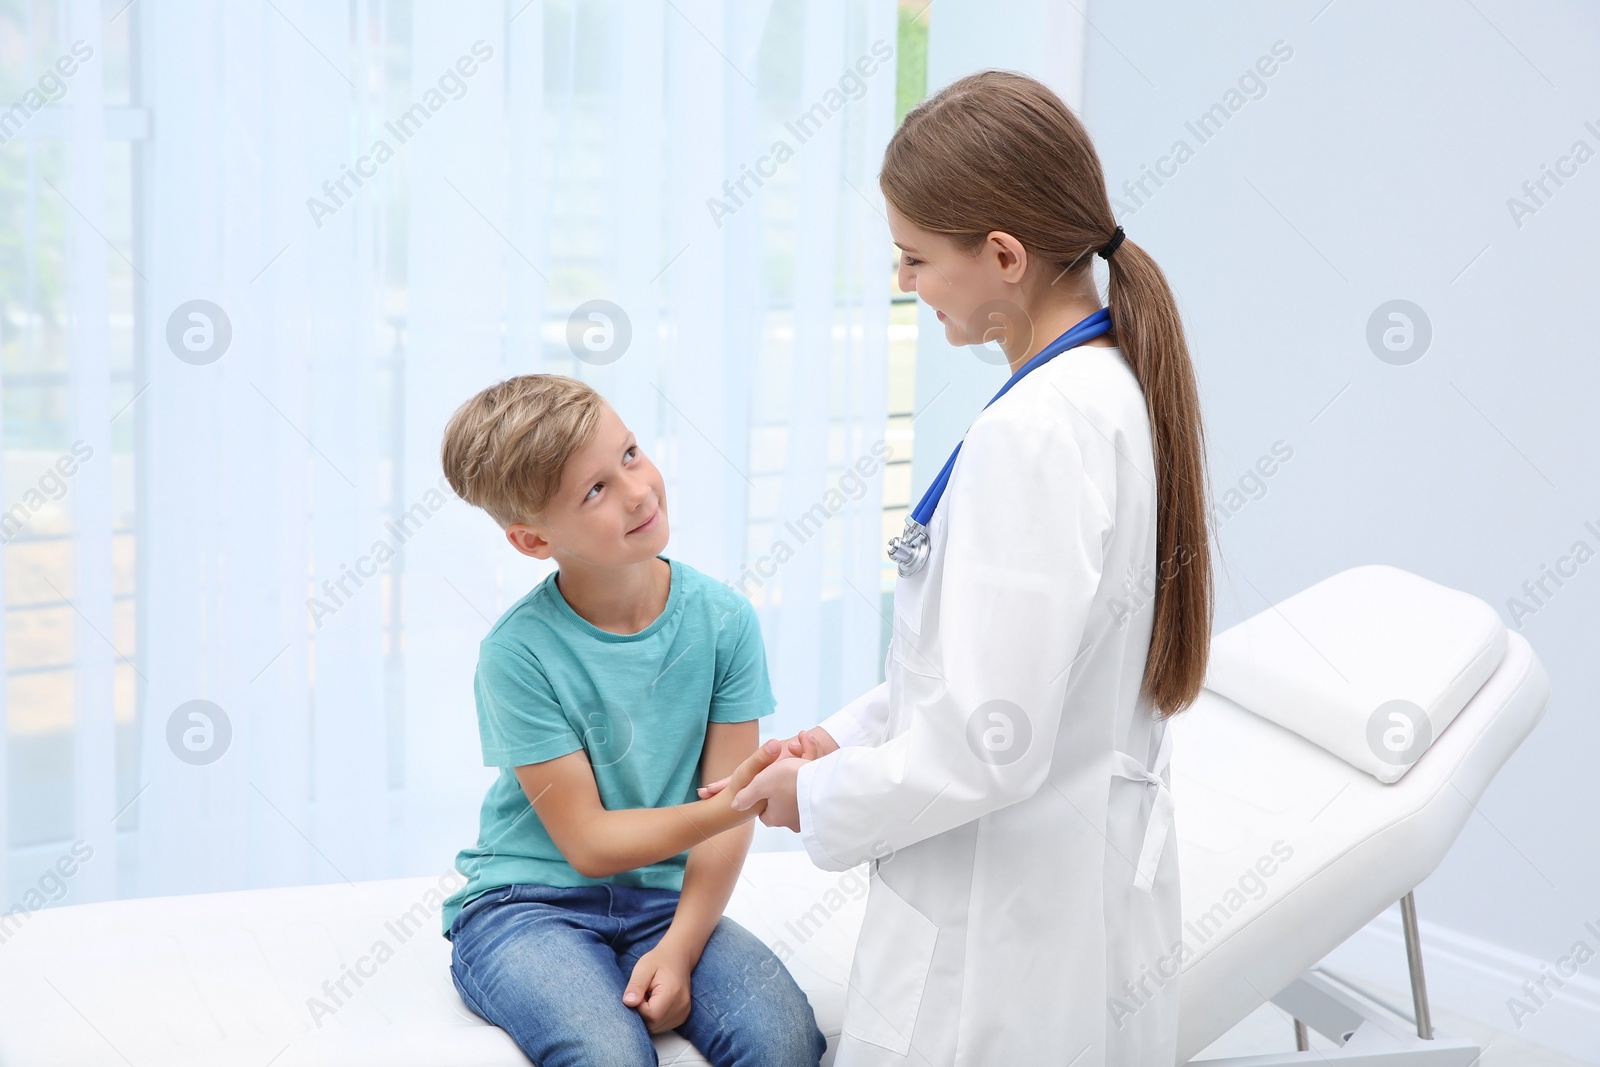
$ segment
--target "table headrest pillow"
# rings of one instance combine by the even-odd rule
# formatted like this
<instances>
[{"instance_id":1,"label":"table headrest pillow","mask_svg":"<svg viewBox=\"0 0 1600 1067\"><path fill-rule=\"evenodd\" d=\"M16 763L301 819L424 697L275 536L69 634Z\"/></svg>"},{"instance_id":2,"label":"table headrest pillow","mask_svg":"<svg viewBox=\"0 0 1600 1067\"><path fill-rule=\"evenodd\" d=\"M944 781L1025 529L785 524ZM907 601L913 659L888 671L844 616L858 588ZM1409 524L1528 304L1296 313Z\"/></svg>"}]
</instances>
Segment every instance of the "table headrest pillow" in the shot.
<instances>
[{"instance_id":1,"label":"table headrest pillow","mask_svg":"<svg viewBox=\"0 0 1600 1067\"><path fill-rule=\"evenodd\" d=\"M1505 657L1508 641L1506 628L1492 607L1478 598L1392 566L1372 564L1350 568L1321 581L1215 636L1210 654L1205 687L1294 732L1387 784L1399 780L1479 689Z\"/></svg>"}]
</instances>

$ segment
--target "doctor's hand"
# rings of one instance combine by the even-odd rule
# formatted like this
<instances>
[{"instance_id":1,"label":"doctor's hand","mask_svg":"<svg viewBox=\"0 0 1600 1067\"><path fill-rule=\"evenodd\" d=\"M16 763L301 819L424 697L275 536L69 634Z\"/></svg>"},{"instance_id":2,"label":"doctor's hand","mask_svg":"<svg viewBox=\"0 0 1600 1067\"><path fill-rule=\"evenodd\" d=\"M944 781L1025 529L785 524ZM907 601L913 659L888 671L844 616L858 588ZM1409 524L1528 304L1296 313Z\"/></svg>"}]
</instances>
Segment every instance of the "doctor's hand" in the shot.
<instances>
[{"instance_id":1,"label":"doctor's hand","mask_svg":"<svg viewBox=\"0 0 1600 1067\"><path fill-rule=\"evenodd\" d=\"M760 817L767 826L783 826L795 832L800 832L797 798L797 779L799 770L809 759L785 756L755 776L753 781L734 795L733 806L735 810L745 810L758 804L765 805Z\"/></svg>"},{"instance_id":2,"label":"doctor's hand","mask_svg":"<svg viewBox=\"0 0 1600 1067\"><path fill-rule=\"evenodd\" d=\"M794 736L781 742L781 756L797 756L803 759L815 759L837 750L840 746L825 729L820 726L801 731ZM724 778L700 787L698 793L702 799L714 796L730 784L730 778Z\"/></svg>"}]
</instances>

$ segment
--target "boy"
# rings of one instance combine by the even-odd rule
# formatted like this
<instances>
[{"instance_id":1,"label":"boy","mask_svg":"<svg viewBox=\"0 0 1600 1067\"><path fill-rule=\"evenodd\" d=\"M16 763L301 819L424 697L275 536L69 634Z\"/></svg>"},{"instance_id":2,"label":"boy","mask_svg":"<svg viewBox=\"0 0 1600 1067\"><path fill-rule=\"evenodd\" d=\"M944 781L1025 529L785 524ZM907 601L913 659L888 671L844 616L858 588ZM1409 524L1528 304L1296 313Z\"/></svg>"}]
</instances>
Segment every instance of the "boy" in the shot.
<instances>
[{"instance_id":1,"label":"boy","mask_svg":"<svg viewBox=\"0 0 1600 1067\"><path fill-rule=\"evenodd\" d=\"M467 1006L508 1033L538 1067L655 1065L651 1034L677 1029L716 1067L816 1065L826 1046L807 999L782 963L760 940L722 914L741 869L761 806L736 813L730 799L778 752L778 741L758 747L758 718L774 711L757 618L742 595L661 553L669 537L662 477L610 406L590 386L566 376L524 374L483 390L457 410L445 430L441 461L454 492L498 521L514 549L559 568L506 612L482 640L474 687L485 764L501 768L482 805L479 842L458 855L457 866L469 881L444 904L443 929L453 944L451 977ZM730 787L708 800L695 799L696 786L730 774Z\"/></svg>"}]
</instances>

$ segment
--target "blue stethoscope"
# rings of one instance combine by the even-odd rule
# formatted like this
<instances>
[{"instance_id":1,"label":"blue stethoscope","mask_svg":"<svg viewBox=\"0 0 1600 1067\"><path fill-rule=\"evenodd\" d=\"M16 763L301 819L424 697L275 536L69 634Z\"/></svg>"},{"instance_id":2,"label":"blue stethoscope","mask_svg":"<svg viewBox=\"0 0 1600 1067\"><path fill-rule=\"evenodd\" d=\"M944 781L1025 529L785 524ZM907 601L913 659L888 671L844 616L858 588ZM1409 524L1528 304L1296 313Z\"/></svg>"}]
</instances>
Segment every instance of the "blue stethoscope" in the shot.
<instances>
[{"instance_id":1,"label":"blue stethoscope","mask_svg":"<svg viewBox=\"0 0 1600 1067\"><path fill-rule=\"evenodd\" d=\"M960 441L908 518L902 535L891 539L888 544L888 557L895 562L902 577L910 577L925 566L929 550L927 526L937 508L961 448ZM1101 308L1072 327L1029 360L1010 377L986 405L985 409L999 399L1021 379L1059 354L1111 331L1112 325L1109 308Z\"/></svg>"}]
</instances>

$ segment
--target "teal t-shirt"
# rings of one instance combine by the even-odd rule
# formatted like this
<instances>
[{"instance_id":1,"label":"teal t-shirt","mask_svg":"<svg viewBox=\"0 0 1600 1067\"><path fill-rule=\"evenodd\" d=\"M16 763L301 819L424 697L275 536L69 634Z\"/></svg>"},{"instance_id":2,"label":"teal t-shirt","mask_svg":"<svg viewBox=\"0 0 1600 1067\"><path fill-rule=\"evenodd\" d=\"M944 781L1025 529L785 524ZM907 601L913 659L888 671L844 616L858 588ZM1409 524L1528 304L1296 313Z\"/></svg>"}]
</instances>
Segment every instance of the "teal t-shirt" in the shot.
<instances>
[{"instance_id":1,"label":"teal t-shirt","mask_svg":"<svg viewBox=\"0 0 1600 1067\"><path fill-rule=\"evenodd\" d=\"M699 764L709 722L738 722L765 716L775 710L758 619L749 601L738 592L675 560L667 560L672 570L667 604L657 619L636 634L604 632L579 616L564 599L552 573L506 612L481 642L474 687L484 764L502 769L483 800L478 843L458 854L455 867L469 880L446 900L441 918L446 936L461 907L488 890L514 884L575 886L605 883L680 890L688 853L599 880L581 875L563 858L520 786L513 769L586 749L603 806L609 810L672 806L698 800Z\"/></svg>"}]
</instances>

